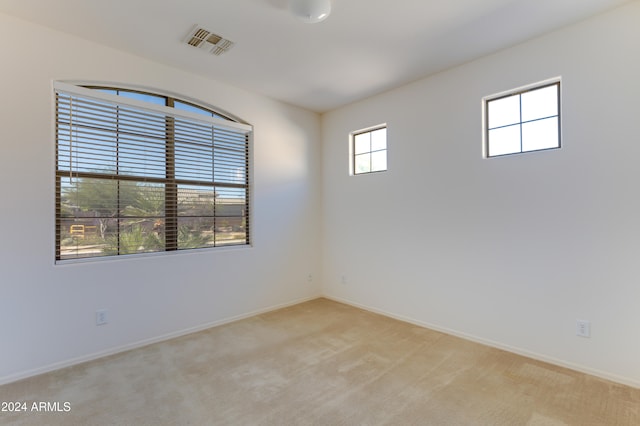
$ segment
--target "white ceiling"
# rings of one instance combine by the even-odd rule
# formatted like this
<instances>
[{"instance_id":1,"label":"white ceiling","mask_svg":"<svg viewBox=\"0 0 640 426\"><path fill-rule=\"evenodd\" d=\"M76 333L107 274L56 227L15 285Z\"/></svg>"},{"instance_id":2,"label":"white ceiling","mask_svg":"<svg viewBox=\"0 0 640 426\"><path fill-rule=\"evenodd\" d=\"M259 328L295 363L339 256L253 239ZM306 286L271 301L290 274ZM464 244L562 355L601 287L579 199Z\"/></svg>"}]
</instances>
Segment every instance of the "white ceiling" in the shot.
<instances>
[{"instance_id":1,"label":"white ceiling","mask_svg":"<svg viewBox=\"0 0 640 426\"><path fill-rule=\"evenodd\" d=\"M333 0L332 15L319 24L305 24L295 20L287 11L287 0L0 0L0 12L45 25L106 45L319 112L324 112L488 54L628 2L624 0ZM187 45L182 42L196 23L236 43L230 51L219 57Z\"/></svg>"}]
</instances>

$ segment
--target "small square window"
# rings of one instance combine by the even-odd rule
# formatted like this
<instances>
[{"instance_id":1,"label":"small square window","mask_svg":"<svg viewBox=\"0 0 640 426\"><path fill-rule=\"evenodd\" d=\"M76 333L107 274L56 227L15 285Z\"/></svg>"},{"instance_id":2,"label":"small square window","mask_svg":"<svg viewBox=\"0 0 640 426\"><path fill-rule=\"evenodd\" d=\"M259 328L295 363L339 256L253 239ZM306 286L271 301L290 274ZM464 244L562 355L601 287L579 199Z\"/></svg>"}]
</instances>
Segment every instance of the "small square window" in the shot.
<instances>
[{"instance_id":1,"label":"small square window","mask_svg":"<svg viewBox=\"0 0 640 426\"><path fill-rule=\"evenodd\" d=\"M352 133L352 168L353 174L362 174L383 171L387 171L387 130L385 126Z\"/></svg>"},{"instance_id":2,"label":"small square window","mask_svg":"<svg viewBox=\"0 0 640 426\"><path fill-rule=\"evenodd\" d=\"M486 157L490 157L541 150L560 148L560 80L551 83L547 82L522 89L517 89L505 94L485 98L484 103L485 123L484 140Z\"/></svg>"}]
</instances>

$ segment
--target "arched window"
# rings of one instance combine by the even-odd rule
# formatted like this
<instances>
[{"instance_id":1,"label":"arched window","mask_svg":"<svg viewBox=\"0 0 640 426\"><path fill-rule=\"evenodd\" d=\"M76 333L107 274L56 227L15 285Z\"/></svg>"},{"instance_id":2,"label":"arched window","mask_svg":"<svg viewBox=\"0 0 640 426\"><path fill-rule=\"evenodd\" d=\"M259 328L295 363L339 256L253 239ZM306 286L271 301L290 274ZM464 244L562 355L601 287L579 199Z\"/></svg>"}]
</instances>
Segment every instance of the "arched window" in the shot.
<instances>
[{"instance_id":1,"label":"arched window","mask_svg":"<svg viewBox=\"0 0 640 426\"><path fill-rule=\"evenodd\" d=\"M169 96L117 88L83 87L55 82L56 102L56 260L60 260L250 244L249 178L249 136L253 128L212 109Z\"/></svg>"}]
</instances>

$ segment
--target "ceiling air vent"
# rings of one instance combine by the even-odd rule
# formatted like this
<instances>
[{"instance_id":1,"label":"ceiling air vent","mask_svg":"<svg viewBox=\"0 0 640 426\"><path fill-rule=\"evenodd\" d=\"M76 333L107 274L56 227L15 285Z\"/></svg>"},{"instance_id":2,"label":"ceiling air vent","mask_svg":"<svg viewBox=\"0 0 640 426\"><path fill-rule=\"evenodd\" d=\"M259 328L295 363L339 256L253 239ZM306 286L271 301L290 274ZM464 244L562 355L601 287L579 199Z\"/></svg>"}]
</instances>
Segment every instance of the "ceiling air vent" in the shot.
<instances>
[{"instance_id":1,"label":"ceiling air vent","mask_svg":"<svg viewBox=\"0 0 640 426\"><path fill-rule=\"evenodd\" d=\"M234 42L233 42L211 32L198 26L196 26L189 34L185 41L189 45L206 50L215 55L220 55L230 49L234 46Z\"/></svg>"}]
</instances>

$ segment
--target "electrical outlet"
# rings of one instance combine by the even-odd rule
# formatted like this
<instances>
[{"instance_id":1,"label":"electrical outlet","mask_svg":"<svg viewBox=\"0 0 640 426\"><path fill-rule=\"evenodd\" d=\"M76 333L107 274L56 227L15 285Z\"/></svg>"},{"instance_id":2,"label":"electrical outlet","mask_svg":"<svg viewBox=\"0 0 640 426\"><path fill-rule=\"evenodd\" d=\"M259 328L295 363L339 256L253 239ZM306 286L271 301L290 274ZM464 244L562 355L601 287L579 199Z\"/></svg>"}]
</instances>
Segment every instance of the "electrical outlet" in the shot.
<instances>
[{"instance_id":1,"label":"electrical outlet","mask_svg":"<svg viewBox=\"0 0 640 426\"><path fill-rule=\"evenodd\" d=\"M342 275L341 278L341 284L346 285L347 283L347 279L346 275Z\"/></svg>"},{"instance_id":2,"label":"electrical outlet","mask_svg":"<svg viewBox=\"0 0 640 426\"><path fill-rule=\"evenodd\" d=\"M308 282L312 282L313 280L313 276L312 274L308 274L307 280Z\"/></svg>"},{"instance_id":3,"label":"electrical outlet","mask_svg":"<svg viewBox=\"0 0 640 426\"><path fill-rule=\"evenodd\" d=\"M577 336L589 338L590 336L590 322L585 320L577 320L577 328L576 332Z\"/></svg>"},{"instance_id":4,"label":"electrical outlet","mask_svg":"<svg viewBox=\"0 0 640 426\"><path fill-rule=\"evenodd\" d=\"M97 326L104 325L108 323L108 311L103 309L104 310L100 310L96 311L96 317L95 315L96 324Z\"/></svg>"}]
</instances>

